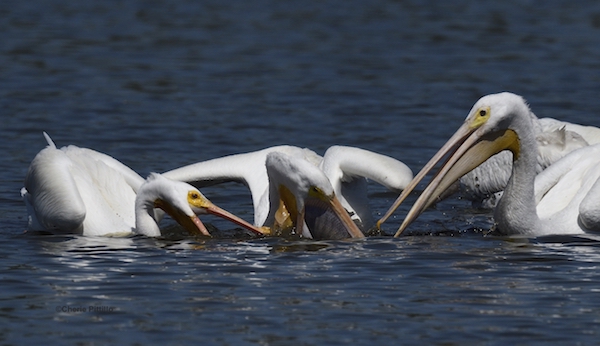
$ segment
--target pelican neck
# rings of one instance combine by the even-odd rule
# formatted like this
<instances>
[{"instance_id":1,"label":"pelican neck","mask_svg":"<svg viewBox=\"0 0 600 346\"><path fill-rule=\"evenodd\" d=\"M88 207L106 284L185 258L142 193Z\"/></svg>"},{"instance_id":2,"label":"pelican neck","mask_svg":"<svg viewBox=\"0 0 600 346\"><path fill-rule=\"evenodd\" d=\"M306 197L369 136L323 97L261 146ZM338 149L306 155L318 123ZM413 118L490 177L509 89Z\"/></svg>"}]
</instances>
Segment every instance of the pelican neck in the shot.
<instances>
[{"instance_id":1,"label":"pelican neck","mask_svg":"<svg viewBox=\"0 0 600 346\"><path fill-rule=\"evenodd\" d=\"M538 149L533 130L533 125L530 115L520 112L513 116L510 128L516 132L519 143L519 154L513 153L512 173L509 179L503 195L495 211L495 218L498 231L504 234L534 234L539 227L540 220L537 214L536 209L534 189Z\"/></svg>"}]
</instances>

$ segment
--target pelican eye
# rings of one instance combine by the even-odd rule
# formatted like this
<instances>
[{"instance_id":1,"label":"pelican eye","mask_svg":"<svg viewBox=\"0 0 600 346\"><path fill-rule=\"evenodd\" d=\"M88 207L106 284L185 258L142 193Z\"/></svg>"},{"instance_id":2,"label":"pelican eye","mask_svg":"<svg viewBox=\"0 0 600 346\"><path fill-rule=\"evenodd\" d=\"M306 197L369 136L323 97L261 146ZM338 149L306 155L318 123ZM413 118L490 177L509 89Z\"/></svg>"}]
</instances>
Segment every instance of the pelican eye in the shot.
<instances>
[{"instance_id":1,"label":"pelican eye","mask_svg":"<svg viewBox=\"0 0 600 346\"><path fill-rule=\"evenodd\" d=\"M190 190L187 195L187 199L188 203L194 206L201 208L206 208L210 206L212 204L198 191L194 190Z\"/></svg>"},{"instance_id":2,"label":"pelican eye","mask_svg":"<svg viewBox=\"0 0 600 346\"><path fill-rule=\"evenodd\" d=\"M473 128L477 128L481 126L487 122L490 117L490 112L491 110L489 106L485 106L480 108L476 110L475 115L471 116L474 118L471 120L470 127Z\"/></svg>"},{"instance_id":3,"label":"pelican eye","mask_svg":"<svg viewBox=\"0 0 600 346\"><path fill-rule=\"evenodd\" d=\"M326 201L327 200L331 199L332 197L327 195L323 190L318 187L314 186L311 186L309 190L309 191L308 195L314 197L321 199Z\"/></svg>"}]
</instances>

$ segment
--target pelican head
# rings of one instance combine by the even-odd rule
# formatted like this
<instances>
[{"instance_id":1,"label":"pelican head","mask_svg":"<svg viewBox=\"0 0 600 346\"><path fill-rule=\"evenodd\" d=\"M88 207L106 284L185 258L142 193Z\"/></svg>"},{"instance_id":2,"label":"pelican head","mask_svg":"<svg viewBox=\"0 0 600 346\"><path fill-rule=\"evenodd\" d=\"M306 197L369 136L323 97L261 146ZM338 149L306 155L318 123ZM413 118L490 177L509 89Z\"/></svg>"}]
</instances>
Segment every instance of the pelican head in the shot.
<instances>
[{"instance_id":1,"label":"pelican head","mask_svg":"<svg viewBox=\"0 0 600 346\"><path fill-rule=\"evenodd\" d=\"M410 183L383 218L378 221L378 226L389 217L406 197L424 177L430 171L447 156L446 161L415 203L397 232L396 237L449 187L461 177L494 155L503 150L510 150L513 155L513 162L517 161L523 154L527 155L533 151L521 152L522 145L536 146L533 136L527 134L532 132L532 114L523 98L511 93L506 92L484 96L478 100L472 108L461 127L456 132L430 160ZM535 166L536 160L534 156L522 161Z\"/></svg>"},{"instance_id":2,"label":"pelican head","mask_svg":"<svg viewBox=\"0 0 600 346\"><path fill-rule=\"evenodd\" d=\"M352 237L365 237L354 223L336 196L333 188L328 179L322 171L306 160L294 157L278 152L268 153L266 160L267 173L269 178L270 214L267 220L267 224L272 225L278 230L296 228L304 237L322 239L340 239Z\"/></svg>"},{"instance_id":3,"label":"pelican head","mask_svg":"<svg viewBox=\"0 0 600 346\"><path fill-rule=\"evenodd\" d=\"M151 236L156 236L156 232L160 233L154 217L153 216L154 224L147 219L146 215L153 215L154 208L160 208L192 234L202 234L210 237L210 234L196 214L212 214L221 217L237 224L258 234L262 234L265 232L210 202L200 191L191 185L183 182L175 181L166 178L159 174L153 173L152 172L140 188L136 200L136 210L145 209L146 213L136 212L136 228L139 233Z\"/></svg>"}]
</instances>

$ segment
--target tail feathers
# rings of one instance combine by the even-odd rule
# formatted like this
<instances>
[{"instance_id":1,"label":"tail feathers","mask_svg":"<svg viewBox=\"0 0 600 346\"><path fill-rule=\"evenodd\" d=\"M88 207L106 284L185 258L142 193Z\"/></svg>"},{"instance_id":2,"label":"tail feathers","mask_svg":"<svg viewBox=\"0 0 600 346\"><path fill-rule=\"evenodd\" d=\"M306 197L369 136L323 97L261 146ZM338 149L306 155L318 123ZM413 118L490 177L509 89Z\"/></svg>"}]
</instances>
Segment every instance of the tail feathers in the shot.
<instances>
[{"instance_id":1,"label":"tail feathers","mask_svg":"<svg viewBox=\"0 0 600 346\"><path fill-rule=\"evenodd\" d=\"M43 134L48 144L48 146L54 149L56 149L56 145L55 144L50 137L46 132L43 132Z\"/></svg>"}]
</instances>

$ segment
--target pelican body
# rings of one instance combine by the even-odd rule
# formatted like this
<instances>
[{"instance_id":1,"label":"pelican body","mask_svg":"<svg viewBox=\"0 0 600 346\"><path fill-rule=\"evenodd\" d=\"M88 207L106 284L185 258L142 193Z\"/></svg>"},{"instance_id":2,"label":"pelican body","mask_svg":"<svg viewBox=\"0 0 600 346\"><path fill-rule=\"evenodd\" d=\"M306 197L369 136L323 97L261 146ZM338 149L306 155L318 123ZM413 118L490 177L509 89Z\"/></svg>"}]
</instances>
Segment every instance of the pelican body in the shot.
<instances>
[{"instance_id":1,"label":"pelican body","mask_svg":"<svg viewBox=\"0 0 600 346\"><path fill-rule=\"evenodd\" d=\"M568 154L550 166L536 178L536 170L538 150L530 109L523 98L510 92L484 96L475 104L461 127L421 170L378 224L385 220L433 167L448 156L444 163L412 207L396 234L400 235L413 220L429 206L451 185L466 173L478 166L491 156L503 150L513 152L512 172L503 194L494 210L495 230L501 234L512 235L537 236L553 234L578 234L598 230L600 226L600 184L598 180L600 173L600 159L597 145L580 148Z\"/></svg>"},{"instance_id":2,"label":"pelican body","mask_svg":"<svg viewBox=\"0 0 600 346\"><path fill-rule=\"evenodd\" d=\"M154 172L145 180L132 170L110 156L89 149L70 146L58 149L48 135L44 133L49 146L40 151L30 164L21 193L28 210L28 230L71 233L94 236L126 235L136 233L153 237L160 236L159 222L163 214L156 209L163 210L192 234L210 235L196 214L211 213L225 218L257 233L262 233L259 229L218 207L213 204L194 187L186 183L170 180Z\"/></svg>"}]
</instances>

